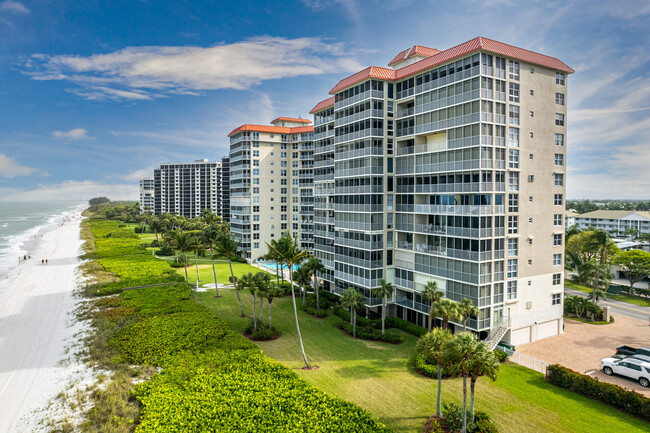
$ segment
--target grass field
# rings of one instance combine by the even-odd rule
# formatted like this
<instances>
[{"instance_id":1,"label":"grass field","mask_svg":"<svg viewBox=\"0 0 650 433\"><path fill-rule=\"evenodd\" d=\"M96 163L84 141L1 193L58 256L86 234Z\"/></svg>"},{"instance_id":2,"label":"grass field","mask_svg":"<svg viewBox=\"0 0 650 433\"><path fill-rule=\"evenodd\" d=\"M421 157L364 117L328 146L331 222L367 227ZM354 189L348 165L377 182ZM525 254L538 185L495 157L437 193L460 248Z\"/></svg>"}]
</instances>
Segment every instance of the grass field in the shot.
<instances>
[{"instance_id":1,"label":"grass field","mask_svg":"<svg viewBox=\"0 0 650 433\"><path fill-rule=\"evenodd\" d=\"M228 280L231 276L230 270L227 262L215 262L215 272L218 284L229 284ZM204 284L213 283L212 264L198 264L200 284ZM243 274L249 272L255 273L260 272L260 270L248 264L238 263L232 263L233 272L236 277L239 277ZM196 284L196 268L192 260L191 266L189 262L188 264L187 271L190 284ZM179 268L175 268L178 273L184 276L185 272L183 267Z\"/></svg>"},{"instance_id":2,"label":"grass field","mask_svg":"<svg viewBox=\"0 0 650 433\"><path fill-rule=\"evenodd\" d=\"M322 390L355 403L370 411L388 426L399 432L416 432L421 430L426 417L435 412L436 381L422 376L415 372L409 363L417 338L392 328L386 331L399 333L405 340L400 346L352 339L332 325L339 319L331 315L324 319L317 319L298 311L306 352L311 363L320 366L318 370L304 371L299 368L303 365L296 334L290 296L273 301L273 325L283 333L278 340L257 343L267 355L285 364L302 377ZM494 383L485 378L477 382L476 408L492 415L501 432L604 432L609 431L648 432L648 424L611 408L546 383L541 374L513 364L506 364L501 367L498 380ZM212 289L204 293L196 293L196 297L236 330L242 331L248 321L238 317L238 307L233 290L222 290L223 298L215 298ZM443 381L443 400L460 402L462 397L462 380L454 379ZM246 314L252 314L251 297L248 293L240 292ZM265 307L264 318L265 324L269 315Z\"/></svg>"},{"instance_id":3,"label":"grass field","mask_svg":"<svg viewBox=\"0 0 650 433\"><path fill-rule=\"evenodd\" d=\"M606 297L609 299L646 307L650 307L650 299L638 296L631 295L625 294L613 294L607 293ZM589 294L593 292L593 288L573 283L574 282L565 281L565 287L583 292Z\"/></svg>"}]
</instances>

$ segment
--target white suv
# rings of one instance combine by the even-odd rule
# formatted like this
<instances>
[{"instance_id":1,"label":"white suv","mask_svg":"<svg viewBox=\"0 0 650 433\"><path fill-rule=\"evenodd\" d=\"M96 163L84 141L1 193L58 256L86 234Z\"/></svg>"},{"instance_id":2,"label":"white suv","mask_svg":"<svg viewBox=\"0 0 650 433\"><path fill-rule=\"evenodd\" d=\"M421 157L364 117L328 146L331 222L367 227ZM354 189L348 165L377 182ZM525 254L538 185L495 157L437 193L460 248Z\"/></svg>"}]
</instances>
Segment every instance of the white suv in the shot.
<instances>
[{"instance_id":1,"label":"white suv","mask_svg":"<svg viewBox=\"0 0 650 433\"><path fill-rule=\"evenodd\" d=\"M641 360L629 358L622 359L612 358L605 358L601 360L601 368L606 375L618 374L638 381L641 386L646 387L650 387L650 362L645 362Z\"/></svg>"}]
</instances>

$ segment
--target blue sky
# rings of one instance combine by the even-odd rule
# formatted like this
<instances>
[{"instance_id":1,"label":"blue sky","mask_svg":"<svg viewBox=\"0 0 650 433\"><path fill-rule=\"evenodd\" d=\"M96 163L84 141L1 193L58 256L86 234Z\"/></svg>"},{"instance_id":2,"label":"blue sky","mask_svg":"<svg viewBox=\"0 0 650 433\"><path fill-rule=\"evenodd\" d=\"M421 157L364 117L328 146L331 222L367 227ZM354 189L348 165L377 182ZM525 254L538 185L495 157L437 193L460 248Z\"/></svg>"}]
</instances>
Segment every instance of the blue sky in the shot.
<instances>
[{"instance_id":1,"label":"blue sky","mask_svg":"<svg viewBox=\"0 0 650 433\"><path fill-rule=\"evenodd\" d=\"M577 71L568 80L568 198L627 198L650 199L650 62L647 51L650 46L650 1L523 1L508 0L408 1L307 0L290 2L132 1L0 0L0 200L86 199L101 194L117 199L137 198L137 179L161 162L217 159L227 154L228 132L243 123L266 123L278 116L307 117L310 109L323 98L338 80L371 64L385 66L396 53L414 44L446 49L480 35L557 57Z\"/></svg>"}]
</instances>

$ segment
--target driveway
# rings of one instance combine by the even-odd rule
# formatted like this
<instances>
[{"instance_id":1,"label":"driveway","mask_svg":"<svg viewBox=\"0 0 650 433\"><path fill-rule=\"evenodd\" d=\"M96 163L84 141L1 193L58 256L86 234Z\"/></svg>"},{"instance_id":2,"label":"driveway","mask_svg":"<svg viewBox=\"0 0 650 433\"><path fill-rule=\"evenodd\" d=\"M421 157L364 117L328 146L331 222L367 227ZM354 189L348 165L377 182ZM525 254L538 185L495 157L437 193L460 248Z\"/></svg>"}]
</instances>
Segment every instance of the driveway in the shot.
<instances>
[{"instance_id":1,"label":"driveway","mask_svg":"<svg viewBox=\"0 0 650 433\"><path fill-rule=\"evenodd\" d=\"M581 373L591 373L600 380L616 384L635 391L650 397L650 388L643 388L636 382L619 376L607 377L600 370L600 359L612 356L615 352L616 346L627 345L634 347L643 346L650 346L650 328L648 321L620 315L614 315L616 323L605 325L592 325L568 319L564 319L564 334L548 338L523 345L517 346L517 352L550 363L556 363Z\"/></svg>"}]
</instances>

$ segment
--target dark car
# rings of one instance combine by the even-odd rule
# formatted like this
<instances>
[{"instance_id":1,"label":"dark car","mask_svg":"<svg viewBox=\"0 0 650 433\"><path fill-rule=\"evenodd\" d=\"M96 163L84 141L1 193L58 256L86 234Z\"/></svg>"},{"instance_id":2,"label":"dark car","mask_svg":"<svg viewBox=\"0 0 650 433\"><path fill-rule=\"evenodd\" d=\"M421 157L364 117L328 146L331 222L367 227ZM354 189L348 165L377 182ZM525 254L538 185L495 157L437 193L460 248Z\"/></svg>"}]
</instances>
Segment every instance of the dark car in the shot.
<instances>
[{"instance_id":1,"label":"dark car","mask_svg":"<svg viewBox=\"0 0 650 433\"><path fill-rule=\"evenodd\" d=\"M612 356L619 359L623 359L625 358L636 354L637 353L637 349L630 346L626 346L624 345L616 348L616 352L614 356Z\"/></svg>"}]
</instances>

